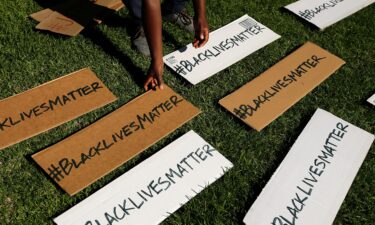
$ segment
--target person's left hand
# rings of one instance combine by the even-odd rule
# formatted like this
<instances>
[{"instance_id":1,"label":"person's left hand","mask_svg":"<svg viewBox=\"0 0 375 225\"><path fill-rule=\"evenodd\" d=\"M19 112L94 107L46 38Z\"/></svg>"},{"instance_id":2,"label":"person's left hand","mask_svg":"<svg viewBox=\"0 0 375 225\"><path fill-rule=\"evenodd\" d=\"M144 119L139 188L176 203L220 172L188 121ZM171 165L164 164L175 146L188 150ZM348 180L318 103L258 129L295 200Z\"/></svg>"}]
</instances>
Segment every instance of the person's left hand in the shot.
<instances>
[{"instance_id":1,"label":"person's left hand","mask_svg":"<svg viewBox=\"0 0 375 225\"><path fill-rule=\"evenodd\" d=\"M194 18L194 22L195 36L193 43L194 48L198 48L202 47L208 42L209 38L209 31L208 24L206 18L201 16L202 17L196 18Z\"/></svg>"}]
</instances>

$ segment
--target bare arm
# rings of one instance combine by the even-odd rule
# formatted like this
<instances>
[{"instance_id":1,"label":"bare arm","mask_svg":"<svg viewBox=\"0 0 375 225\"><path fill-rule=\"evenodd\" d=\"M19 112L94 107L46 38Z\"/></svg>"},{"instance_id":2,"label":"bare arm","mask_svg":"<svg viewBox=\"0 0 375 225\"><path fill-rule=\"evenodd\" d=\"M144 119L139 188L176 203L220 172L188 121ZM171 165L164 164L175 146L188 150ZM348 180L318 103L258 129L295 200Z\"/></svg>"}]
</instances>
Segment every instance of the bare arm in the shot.
<instances>
[{"instance_id":1,"label":"bare arm","mask_svg":"<svg viewBox=\"0 0 375 225\"><path fill-rule=\"evenodd\" d=\"M209 31L208 24L206 18L206 1L204 0L193 0L194 10L195 12L194 19L195 37L193 43L193 47L198 48L203 46L208 42L209 36Z\"/></svg>"},{"instance_id":2,"label":"bare arm","mask_svg":"<svg viewBox=\"0 0 375 225\"><path fill-rule=\"evenodd\" d=\"M148 73L146 80L144 84L144 87L147 91L151 85L152 89L157 86L161 89L163 89L163 68L164 64L163 64L162 29L162 24L161 5L160 0L142 0L143 9L143 22L146 36L149 46L151 54L151 64L149 68Z\"/></svg>"}]
</instances>

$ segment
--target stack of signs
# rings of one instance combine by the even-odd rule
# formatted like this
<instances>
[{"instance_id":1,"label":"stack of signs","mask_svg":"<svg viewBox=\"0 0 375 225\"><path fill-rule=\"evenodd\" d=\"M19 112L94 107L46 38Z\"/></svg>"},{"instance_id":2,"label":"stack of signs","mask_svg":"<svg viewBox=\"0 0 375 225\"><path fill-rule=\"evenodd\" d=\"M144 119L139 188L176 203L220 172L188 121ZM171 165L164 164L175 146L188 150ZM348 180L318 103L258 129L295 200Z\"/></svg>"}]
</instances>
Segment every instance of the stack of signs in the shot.
<instances>
[{"instance_id":1,"label":"stack of signs","mask_svg":"<svg viewBox=\"0 0 375 225\"><path fill-rule=\"evenodd\" d=\"M97 23L101 23L101 18L105 13L106 9L111 10L115 10L117 11L124 7L122 0L98 0L94 1L78 0L71 0L61 4L57 6L53 9L47 8L38 12L32 14L29 16L40 23L35 28L42 30L47 30L52 32L66 35L71 36L75 36L79 34L88 24L94 21Z\"/></svg>"},{"instance_id":2,"label":"stack of signs","mask_svg":"<svg viewBox=\"0 0 375 225\"><path fill-rule=\"evenodd\" d=\"M0 101L0 149L2 149L55 127L80 116L88 112L110 103L117 99L105 86L91 70L86 68L49 82L20 94L5 99Z\"/></svg>"},{"instance_id":3,"label":"stack of signs","mask_svg":"<svg viewBox=\"0 0 375 225\"><path fill-rule=\"evenodd\" d=\"M291 54L256 78L233 93L220 100L220 104L233 114L244 122L258 131L260 131L288 109L332 74L345 63L343 60L312 43L308 42Z\"/></svg>"},{"instance_id":4,"label":"stack of signs","mask_svg":"<svg viewBox=\"0 0 375 225\"><path fill-rule=\"evenodd\" d=\"M184 99L167 86L162 90L152 90L135 99L91 125L60 142L32 156L32 157L53 180L57 182L59 186L71 195L73 195L140 153L200 113L200 110L195 107Z\"/></svg>"},{"instance_id":5,"label":"stack of signs","mask_svg":"<svg viewBox=\"0 0 375 225\"><path fill-rule=\"evenodd\" d=\"M367 101L374 106L375 106L375 94L371 96Z\"/></svg>"},{"instance_id":6,"label":"stack of signs","mask_svg":"<svg viewBox=\"0 0 375 225\"><path fill-rule=\"evenodd\" d=\"M285 6L285 8L291 11L300 17L306 20L315 25L322 30L335 23L349 16L371 4L375 2L375 0L314 0L316 1L308 0L300 0L296 2L289 5Z\"/></svg>"},{"instance_id":7,"label":"stack of signs","mask_svg":"<svg viewBox=\"0 0 375 225\"><path fill-rule=\"evenodd\" d=\"M137 166L110 183L89 197L53 220L59 225L74 225L115 224L126 224L143 225L158 224L200 192L206 187L218 179L228 170L234 165L223 156L214 148L193 131L190 131Z\"/></svg>"},{"instance_id":8,"label":"stack of signs","mask_svg":"<svg viewBox=\"0 0 375 225\"><path fill-rule=\"evenodd\" d=\"M215 31L210 33L209 41L203 48L194 48L191 43L184 48L169 54L164 57L164 62L178 74L182 76L194 85L206 79L229 66L278 39L280 36L268 28L253 19L247 15L245 15L240 18L225 26Z\"/></svg>"},{"instance_id":9,"label":"stack of signs","mask_svg":"<svg viewBox=\"0 0 375 225\"><path fill-rule=\"evenodd\" d=\"M245 224L266 225L270 224L277 225L294 224L313 225L331 225L352 183L374 140L374 135L367 132L319 108L296 141L283 161L252 206L244 219Z\"/></svg>"}]
</instances>

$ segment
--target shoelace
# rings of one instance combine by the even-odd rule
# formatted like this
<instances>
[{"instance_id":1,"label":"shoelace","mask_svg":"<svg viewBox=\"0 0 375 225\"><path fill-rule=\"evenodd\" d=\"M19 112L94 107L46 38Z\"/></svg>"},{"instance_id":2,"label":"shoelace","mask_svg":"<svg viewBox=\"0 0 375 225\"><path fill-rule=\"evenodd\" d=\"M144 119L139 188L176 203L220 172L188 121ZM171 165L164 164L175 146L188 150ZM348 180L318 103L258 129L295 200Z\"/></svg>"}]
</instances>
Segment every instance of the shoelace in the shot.
<instances>
[{"instance_id":1,"label":"shoelace","mask_svg":"<svg viewBox=\"0 0 375 225\"><path fill-rule=\"evenodd\" d=\"M191 24L192 22L192 20L190 16L185 12L182 11L177 13L176 12L177 18L176 20L178 21L179 19L183 24L184 25L186 26Z\"/></svg>"}]
</instances>

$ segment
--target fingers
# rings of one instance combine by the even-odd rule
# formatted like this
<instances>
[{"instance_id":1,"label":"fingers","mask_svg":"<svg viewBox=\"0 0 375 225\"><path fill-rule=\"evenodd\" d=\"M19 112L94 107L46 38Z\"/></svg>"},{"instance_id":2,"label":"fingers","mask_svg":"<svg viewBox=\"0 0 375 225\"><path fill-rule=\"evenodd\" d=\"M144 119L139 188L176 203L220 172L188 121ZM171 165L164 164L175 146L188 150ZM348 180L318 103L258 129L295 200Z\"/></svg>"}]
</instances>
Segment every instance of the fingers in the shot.
<instances>
[{"instance_id":1,"label":"fingers","mask_svg":"<svg viewBox=\"0 0 375 225\"><path fill-rule=\"evenodd\" d=\"M164 89L164 82L162 78L162 76L157 76L157 82L161 91L162 90Z\"/></svg>"},{"instance_id":2,"label":"fingers","mask_svg":"<svg viewBox=\"0 0 375 225\"><path fill-rule=\"evenodd\" d=\"M195 36L193 43L194 48L198 48L202 47L208 42L209 38L209 34L208 29L205 29L201 31L197 34Z\"/></svg>"},{"instance_id":3,"label":"fingers","mask_svg":"<svg viewBox=\"0 0 375 225\"><path fill-rule=\"evenodd\" d=\"M207 29L206 29L202 31L200 35L200 41L198 47L202 47L208 42L209 38L209 33Z\"/></svg>"}]
</instances>

